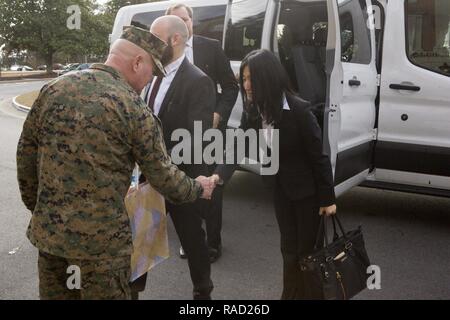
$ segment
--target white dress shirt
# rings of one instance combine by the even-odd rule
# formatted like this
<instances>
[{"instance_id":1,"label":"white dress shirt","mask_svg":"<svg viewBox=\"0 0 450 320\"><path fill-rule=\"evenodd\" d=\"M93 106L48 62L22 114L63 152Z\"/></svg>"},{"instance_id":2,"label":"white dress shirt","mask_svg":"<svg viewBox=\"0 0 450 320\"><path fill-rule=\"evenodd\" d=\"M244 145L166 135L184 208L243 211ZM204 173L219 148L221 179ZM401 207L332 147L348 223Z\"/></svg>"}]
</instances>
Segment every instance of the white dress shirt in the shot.
<instances>
[{"instance_id":1,"label":"white dress shirt","mask_svg":"<svg viewBox=\"0 0 450 320\"><path fill-rule=\"evenodd\" d=\"M163 78L162 82L155 99L154 108L154 114L158 116L167 93L176 75L184 60L186 55L182 54L184 55L178 59L165 67L166 73L166 77ZM156 81L156 76L154 78L147 96L147 104L148 104L154 85Z\"/></svg>"},{"instance_id":2,"label":"white dress shirt","mask_svg":"<svg viewBox=\"0 0 450 320\"><path fill-rule=\"evenodd\" d=\"M193 37L191 37L187 42L186 44L185 53L186 56L191 63L192 64L194 64L194 60L193 43Z\"/></svg>"}]
</instances>

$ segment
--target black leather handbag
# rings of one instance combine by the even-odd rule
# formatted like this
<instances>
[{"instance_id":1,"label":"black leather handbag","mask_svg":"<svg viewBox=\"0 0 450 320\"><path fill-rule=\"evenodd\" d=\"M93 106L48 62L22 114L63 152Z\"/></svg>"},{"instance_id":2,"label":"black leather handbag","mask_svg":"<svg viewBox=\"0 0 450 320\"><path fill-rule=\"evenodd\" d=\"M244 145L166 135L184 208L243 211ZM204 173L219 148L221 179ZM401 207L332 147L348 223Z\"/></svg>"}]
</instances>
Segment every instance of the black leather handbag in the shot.
<instances>
[{"instance_id":1,"label":"black leather handbag","mask_svg":"<svg viewBox=\"0 0 450 320\"><path fill-rule=\"evenodd\" d=\"M313 253L300 259L300 267L309 281L312 299L339 300L347 300L353 297L367 287L367 280L369 276L367 270L370 265L369 258L366 251L361 227L353 231L346 232L337 216L330 218L322 217L319 228L317 239ZM330 244L328 240L327 227L327 220L332 219L334 232L333 242ZM338 235L336 224L338 224L342 235Z\"/></svg>"}]
</instances>

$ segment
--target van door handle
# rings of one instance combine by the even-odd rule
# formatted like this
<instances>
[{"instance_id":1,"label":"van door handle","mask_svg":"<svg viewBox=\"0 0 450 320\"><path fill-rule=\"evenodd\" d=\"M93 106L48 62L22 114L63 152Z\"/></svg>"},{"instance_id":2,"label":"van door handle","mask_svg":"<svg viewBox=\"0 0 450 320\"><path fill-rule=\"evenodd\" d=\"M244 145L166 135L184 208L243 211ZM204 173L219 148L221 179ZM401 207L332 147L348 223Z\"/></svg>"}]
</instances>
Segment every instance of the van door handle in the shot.
<instances>
[{"instance_id":1,"label":"van door handle","mask_svg":"<svg viewBox=\"0 0 450 320\"><path fill-rule=\"evenodd\" d=\"M349 85L352 86L357 86L357 87L361 86L361 81L360 81L356 79L353 79L349 80Z\"/></svg>"},{"instance_id":2,"label":"van door handle","mask_svg":"<svg viewBox=\"0 0 450 320\"><path fill-rule=\"evenodd\" d=\"M421 90L421 87L412 85L396 84L391 84L390 87L390 89L397 90L402 90L418 92Z\"/></svg>"}]
</instances>

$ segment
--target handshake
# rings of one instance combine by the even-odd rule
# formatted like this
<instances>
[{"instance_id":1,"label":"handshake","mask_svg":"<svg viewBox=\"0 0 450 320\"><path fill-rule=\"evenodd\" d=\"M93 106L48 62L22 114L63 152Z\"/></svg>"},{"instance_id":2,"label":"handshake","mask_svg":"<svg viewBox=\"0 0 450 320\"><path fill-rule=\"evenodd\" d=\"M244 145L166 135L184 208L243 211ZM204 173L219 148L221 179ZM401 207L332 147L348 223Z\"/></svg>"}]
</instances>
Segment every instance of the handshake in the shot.
<instances>
[{"instance_id":1,"label":"handshake","mask_svg":"<svg viewBox=\"0 0 450 320\"><path fill-rule=\"evenodd\" d=\"M223 182L217 174L215 174L210 177L200 176L195 179L196 181L202 185L203 189L203 193L201 197L202 199L211 200L212 196L213 193L217 185L223 185Z\"/></svg>"}]
</instances>

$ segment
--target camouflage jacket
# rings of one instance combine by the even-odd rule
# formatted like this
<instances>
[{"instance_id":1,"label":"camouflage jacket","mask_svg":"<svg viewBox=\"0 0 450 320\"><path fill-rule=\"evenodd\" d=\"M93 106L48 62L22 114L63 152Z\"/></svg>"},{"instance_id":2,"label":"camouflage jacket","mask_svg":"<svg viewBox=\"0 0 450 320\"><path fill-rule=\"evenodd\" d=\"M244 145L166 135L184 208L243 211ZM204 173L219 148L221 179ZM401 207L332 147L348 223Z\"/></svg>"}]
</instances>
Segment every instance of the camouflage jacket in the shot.
<instances>
[{"instance_id":1,"label":"camouflage jacket","mask_svg":"<svg viewBox=\"0 0 450 320\"><path fill-rule=\"evenodd\" d=\"M173 165L164 145L160 121L150 111L140 97L116 70L103 64L95 64L90 69L61 77L49 83L44 87L25 121L17 152L18 179L22 198L27 208L33 212L27 235L30 240L38 249L56 256L74 259L102 259L130 255L132 251L132 236L129 220L124 204L124 199L130 185L132 172L136 162L154 187L170 201L176 204L195 201L202 192L201 186Z\"/></svg>"}]
</instances>

